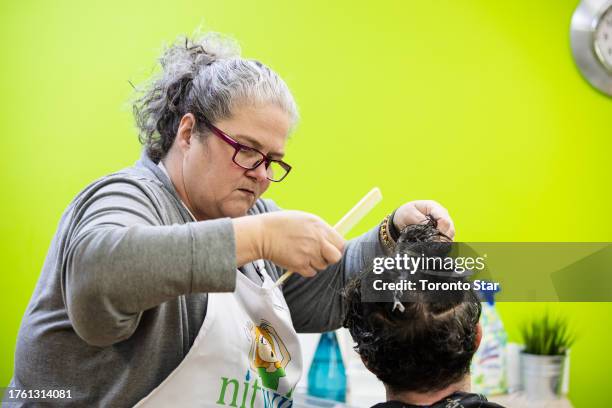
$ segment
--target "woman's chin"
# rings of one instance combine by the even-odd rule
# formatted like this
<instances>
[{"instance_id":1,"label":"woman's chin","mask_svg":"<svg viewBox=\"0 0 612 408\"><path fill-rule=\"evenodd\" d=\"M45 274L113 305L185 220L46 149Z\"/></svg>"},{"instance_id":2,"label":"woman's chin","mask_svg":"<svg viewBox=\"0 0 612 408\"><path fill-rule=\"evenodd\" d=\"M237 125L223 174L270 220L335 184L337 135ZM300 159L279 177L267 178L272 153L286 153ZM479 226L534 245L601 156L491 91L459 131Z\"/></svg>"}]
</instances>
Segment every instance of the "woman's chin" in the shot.
<instances>
[{"instance_id":1,"label":"woman's chin","mask_svg":"<svg viewBox=\"0 0 612 408\"><path fill-rule=\"evenodd\" d=\"M251 206L243 202L238 203L233 203L225 208L223 208L223 216L233 218L241 217L246 215Z\"/></svg>"}]
</instances>

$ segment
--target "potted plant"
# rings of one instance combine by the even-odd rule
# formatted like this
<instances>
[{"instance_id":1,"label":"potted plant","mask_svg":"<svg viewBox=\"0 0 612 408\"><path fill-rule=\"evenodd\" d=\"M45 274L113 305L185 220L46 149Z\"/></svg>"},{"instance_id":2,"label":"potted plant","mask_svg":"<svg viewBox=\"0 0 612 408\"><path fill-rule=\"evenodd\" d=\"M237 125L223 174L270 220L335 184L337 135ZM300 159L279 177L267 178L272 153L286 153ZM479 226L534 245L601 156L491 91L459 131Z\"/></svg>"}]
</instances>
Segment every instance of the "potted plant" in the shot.
<instances>
[{"instance_id":1,"label":"potted plant","mask_svg":"<svg viewBox=\"0 0 612 408\"><path fill-rule=\"evenodd\" d=\"M529 400L551 400L559 397L562 384L563 369L569 347L574 343L575 337L570 329L568 319L561 317L552 317L547 311L543 316L534 318L524 324L519 328L525 347L521 354L521 378L524 392Z\"/></svg>"}]
</instances>

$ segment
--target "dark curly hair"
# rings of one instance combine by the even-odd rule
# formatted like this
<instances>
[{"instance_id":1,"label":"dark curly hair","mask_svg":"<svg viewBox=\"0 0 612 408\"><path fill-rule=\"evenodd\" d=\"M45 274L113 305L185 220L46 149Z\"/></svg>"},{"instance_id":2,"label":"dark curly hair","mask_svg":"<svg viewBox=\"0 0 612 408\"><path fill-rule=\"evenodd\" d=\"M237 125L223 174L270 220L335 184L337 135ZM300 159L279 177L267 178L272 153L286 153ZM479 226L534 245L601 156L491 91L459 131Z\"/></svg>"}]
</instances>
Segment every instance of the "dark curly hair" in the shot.
<instances>
[{"instance_id":1,"label":"dark curly hair","mask_svg":"<svg viewBox=\"0 0 612 408\"><path fill-rule=\"evenodd\" d=\"M366 367L394 392L410 391L417 392L429 392L441 390L463 378L469 371L471 360L476 350L477 325L481 314L481 305L477 296L472 290L458 291L441 299L435 292L419 291L411 294L411 301L402 300L400 308L392 302L362 302L363 289L367 284L367 270L358 277L352 280L345 290L346 313L344 327L348 328L355 343L355 349L362 358ZM446 256L450 250L450 240L436 229L436 221L430 220L429 224L408 226L402 232L395 250L396 254L406 254L424 253L428 256ZM460 279L437 274L431 275L424 271L417 271L414 278L447 282Z\"/></svg>"}]
</instances>

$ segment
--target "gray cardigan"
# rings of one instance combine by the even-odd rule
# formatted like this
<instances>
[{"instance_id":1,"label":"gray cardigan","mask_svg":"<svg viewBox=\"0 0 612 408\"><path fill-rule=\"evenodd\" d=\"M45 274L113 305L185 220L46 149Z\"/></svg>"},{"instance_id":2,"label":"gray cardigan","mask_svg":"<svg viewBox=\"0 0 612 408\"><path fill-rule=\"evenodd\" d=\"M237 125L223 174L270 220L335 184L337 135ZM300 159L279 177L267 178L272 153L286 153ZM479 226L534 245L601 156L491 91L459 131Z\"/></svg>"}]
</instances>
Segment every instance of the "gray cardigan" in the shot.
<instances>
[{"instance_id":1,"label":"gray cardigan","mask_svg":"<svg viewBox=\"0 0 612 408\"><path fill-rule=\"evenodd\" d=\"M53 405L131 407L157 386L177 367L192 345L206 314L207 293L234 291L236 275L235 241L231 219L227 218L192 223L169 178L144 154L135 165L95 181L78 194L65 211L50 246L37 284L23 318L16 346L14 375L9 386L21 389L70 389L72 399L53 401ZM360 271L376 256L384 256L376 228L348 242L342 261L308 279L294 274L282 287L289 309L297 332L321 332L338 328L342 324L343 309L340 291L348 277ZM271 200L259 199L248 214L257 214L280 210ZM266 267L273 279L277 279L285 270L266 260ZM258 277L246 268L240 268L249 278Z\"/></svg>"}]
</instances>

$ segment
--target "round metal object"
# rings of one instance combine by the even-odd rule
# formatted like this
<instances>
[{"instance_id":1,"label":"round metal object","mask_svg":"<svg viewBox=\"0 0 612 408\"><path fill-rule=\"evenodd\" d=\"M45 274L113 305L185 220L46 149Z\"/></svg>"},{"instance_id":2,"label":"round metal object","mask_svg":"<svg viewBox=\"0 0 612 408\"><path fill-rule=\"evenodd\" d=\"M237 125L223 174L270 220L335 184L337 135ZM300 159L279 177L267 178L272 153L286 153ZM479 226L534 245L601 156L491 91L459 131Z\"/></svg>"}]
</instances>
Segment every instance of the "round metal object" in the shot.
<instances>
[{"instance_id":1,"label":"round metal object","mask_svg":"<svg viewBox=\"0 0 612 408\"><path fill-rule=\"evenodd\" d=\"M576 63L582 74L591 85L607 95L612 96L612 0L583 0L572 15L570 37L572 52Z\"/></svg>"}]
</instances>

